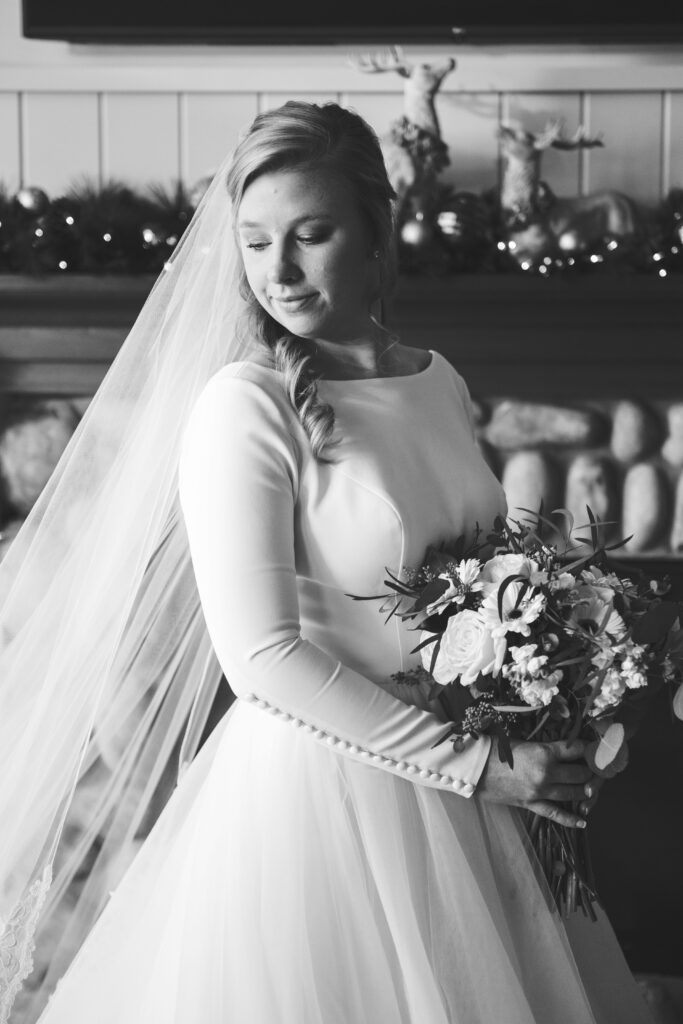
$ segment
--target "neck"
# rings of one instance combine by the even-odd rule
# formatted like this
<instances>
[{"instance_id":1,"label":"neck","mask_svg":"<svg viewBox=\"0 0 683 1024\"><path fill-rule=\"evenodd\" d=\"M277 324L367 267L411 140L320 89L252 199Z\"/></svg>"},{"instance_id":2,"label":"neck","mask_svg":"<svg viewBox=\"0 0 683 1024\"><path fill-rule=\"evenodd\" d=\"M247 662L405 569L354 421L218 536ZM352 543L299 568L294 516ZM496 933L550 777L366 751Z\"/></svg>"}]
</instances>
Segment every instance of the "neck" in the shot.
<instances>
[{"instance_id":1,"label":"neck","mask_svg":"<svg viewBox=\"0 0 683 1024\"><path fill-rule=\"evenodd\" d=\"M377 338L366 338L343 342L317 341L313 343L315 368L325 377L336 378L350 378L368 376L379 376L392 371L398 357L398 340L377 330Z\"/></svg>"}]
</instances>

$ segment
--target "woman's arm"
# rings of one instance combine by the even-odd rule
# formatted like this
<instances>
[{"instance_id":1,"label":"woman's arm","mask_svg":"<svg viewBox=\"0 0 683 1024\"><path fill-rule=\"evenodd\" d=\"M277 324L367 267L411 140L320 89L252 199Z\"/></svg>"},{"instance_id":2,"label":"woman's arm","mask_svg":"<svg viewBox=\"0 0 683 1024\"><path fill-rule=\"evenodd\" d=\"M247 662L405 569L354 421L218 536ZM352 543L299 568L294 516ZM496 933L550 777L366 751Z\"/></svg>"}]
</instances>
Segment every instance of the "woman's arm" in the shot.
<instances>
[{"instance_id":1,"label":"woman's arm","mask_svg":"<svg viewBox=\"0 0 683 1024\"><path fill-rule=\"evenodd\" d=\"M179 471L179 493L188 533L193 564L207 626L220 663L235 693L282 714L340 753L405 777L415 783L470 796L474 791L490 750L489 738L468 739L457 754L449 741L431 749L447 728L436 715L405 704L301 636L294 556L294 505L298 484L298 466L285 408L254 381L223 372L211 379L197 402L184 435Z\"/></svg>"}]
</instances>

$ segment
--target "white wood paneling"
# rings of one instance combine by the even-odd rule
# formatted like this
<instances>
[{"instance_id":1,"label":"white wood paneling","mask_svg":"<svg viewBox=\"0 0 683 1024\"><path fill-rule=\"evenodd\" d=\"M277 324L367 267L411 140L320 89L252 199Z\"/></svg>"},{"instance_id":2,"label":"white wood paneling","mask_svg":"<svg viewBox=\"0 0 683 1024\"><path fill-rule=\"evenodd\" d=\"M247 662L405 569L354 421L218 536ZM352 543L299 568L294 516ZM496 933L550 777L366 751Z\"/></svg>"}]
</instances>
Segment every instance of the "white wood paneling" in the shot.
<instances>
[{"instance_id":1,"label":"white wood paneling","mask_svg":"<svg viewBox=\"0 0 683 1024\"><path fill-rule=\"evenodd\" d=\"M346 47L269 47L62 46L58 59L41 56L35 60L18 58L16 43L4 44L0 20L0 90L118 91L127 92L263 92L356 91L360 74L349 65ZM590 90L618 91L623 89L644 91L683 88L683 47L597 47L509 46L477 47L405 46L408 60L439 60L449 53L458 59L455 84L460 92L540 92ZM369 92L386 90L380 76L369 76L362 88ZM5 44L10 52L2 60Z\"/></svg>"},{"instance_id":2,"label":"white wood paneling","mask_svg":"<svg viewBox=\"0 0 683 1024\"><path fill-rule=\"evenodd\" d=\"M683 92L673 92L670 97L670 119L668 153L668 183L670 187L683 187Z\"/></svg>"},{"instance_id":3,"label":"white wood paneling","mask_svg":"<svg viewBox=\"0 0 683 1024\"><path fill-rule=\"evenodd\" d=\"M280 106L289 100L294 100L320 104L331 102L337 102L339 98L339 94L331 91L326 92L316 91L307 92L301 91L296 92L284 90L280 91L274 91L259 94L259 111L266 111Z\"/></svg>"},{"instance_id":4,"label":"white wood paneling","mask_svg":"<svg viewBox=\"0 0 683 1024\"><path fill-rule=\"evenodd\" d=\"M436 97L436 107L443 138L449 148L451 164L443 173L443 179L450 182L458 189L478 191L498 185L499 173L497 130L499 119L500 98L497 93L445 93Z\"/></svg>"},{"instance_id":5,"label":"white wood paneling","mask_svg":"<svg viewBox=\"0 0 683 1024\"><path fill-rule=\"evenodd\" d=\"M581 113L581 98L579 94L563 93L520 93L507 95L507 114L511 122L533 133L540 131L548 121L557 119L565 124L565 135L572 135L580 123ZM541 176L558 196L576 196L580 190L580 153L549 148L542 156Z\"/></svg>"},{"instance_id":6,"label":"white wood paneling","mask_svg":"<svg viewBox=\"0 0 683 1024\"><path fill-rule=\"evenodd\" d=\"M96 94L28 93L23 99L23 183L38 185L53 196L85 176L96 181L99 175L98 128L98 104Z\"/></svg>"},{"instance_id":7,"label":"white wood paneling","mask_svg":"<svg viewBox=\"0 0 683 1024\"><path fill-rule=\"evenodd\" d=\"M109 94L102 98L102 129L103 179L119 179L134 187L157 182L167 185L180 177L179 112L179 97L172 93L136 93L130 94Z\"/></svg>"},{"instance_id":8,"label":"white wood paneling","mask_svg":"<svg viewBox=\"0 0 683 1024\"><path fill-rule=\"evenodd\" d=\"M257 96L253 94L229 94L193 93L181 96L180 115L181 168L183 180L190 186L202 177L215 171L235 143L240 132L248 126L256 114L258 109Z\"/></svg>"},{"instance_id":9,"label":"white wood paneling","mask_svg":"<svg viewBox=\"0 0 683 1024\"><path fill-rule=\"evenodd\" d=\"M342 104L358 113L372 126L379 136L386 134L392 121L401 115L403 111L403 104L402 91L392 91L388 90L383 93L377 93L361 91L341 94L340 100ZM387 84L388 76L379 75L384 80Z\"/></svg>"},{"instance_id":10,"label":"white wood paneling","mask_svg":"<svg viewBox=\"0 0 683 1024\"><path fill-rule=\"evenodd\" d=\"M0 93L0 138L3 142L0 146L0 183L4 184L10 191L15 191L21 183L20 133L19 114L19 96L14 93Z\"/></svg>"},{"instance_id":11,"label":"white wood paneling","mask_svg":"<svg viewBox=\"0 0 683 1024\"><path fill-rule=\"evenodd\" d=\"M612 189L622 191L636 199L647 202L658 201L661 197L662 164L661 145L662 140L661 95L657 93L630 92L590 94L589 112L591 133L602 133L604 148L591 149L587 162L587 186L589 190Z\"/></svg>"}]
</instances>

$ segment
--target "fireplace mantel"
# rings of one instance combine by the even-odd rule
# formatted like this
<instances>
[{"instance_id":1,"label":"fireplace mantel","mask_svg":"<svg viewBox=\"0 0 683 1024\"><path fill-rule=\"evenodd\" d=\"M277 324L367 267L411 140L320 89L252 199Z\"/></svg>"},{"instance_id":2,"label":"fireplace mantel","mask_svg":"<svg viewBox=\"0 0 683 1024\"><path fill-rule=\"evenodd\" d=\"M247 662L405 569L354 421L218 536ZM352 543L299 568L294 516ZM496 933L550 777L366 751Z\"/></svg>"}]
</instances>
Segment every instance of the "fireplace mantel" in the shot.
<instances>
[{"instance_id":1,"label":"fireplace mantel","mask_svg":"<svg viewBox=\"0 0 683 1024\"><path fill-rule=\"evenodd\" d=\"M683 346L680 339L683 316L683 275L662 279L645 275L603 276L598 274L543 279L522 274L456 275L445 278L403 277L389 319L406 344L440 351L464 374L474 395L513 394L521 398L558 400L621 397L628 395L649 399L683 399ZM89 395L96 389L151 288L153 277L53 275L40 278L0 274L0 392Z\"/></svg>"}]
</instances>

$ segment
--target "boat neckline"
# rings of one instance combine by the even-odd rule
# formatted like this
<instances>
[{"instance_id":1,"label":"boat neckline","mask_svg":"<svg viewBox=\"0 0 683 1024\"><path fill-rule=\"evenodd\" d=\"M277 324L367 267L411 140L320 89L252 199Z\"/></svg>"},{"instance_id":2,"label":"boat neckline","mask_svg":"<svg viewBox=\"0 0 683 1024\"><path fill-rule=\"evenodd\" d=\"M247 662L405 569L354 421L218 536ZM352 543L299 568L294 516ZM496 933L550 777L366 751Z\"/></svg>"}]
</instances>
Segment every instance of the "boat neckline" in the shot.
<instances>
[{"instance_id":1,"label":"boat neckline","mask_svg":"<svg viewBox=\"0 0 683 1024\"><path fill-rule=\"evenodd\" d=\"M424 377L431 370L435 363L437 354L433 349L428 349L432 357L430 361L423 369L411 374L392 375L376 377L354 378L343 378L339 379L323 377L319 379L318 384L344 385L355 384L376 383L380 382L409 380L417 378Z\"/></svg>"}]
</instances>

